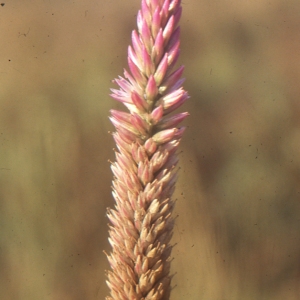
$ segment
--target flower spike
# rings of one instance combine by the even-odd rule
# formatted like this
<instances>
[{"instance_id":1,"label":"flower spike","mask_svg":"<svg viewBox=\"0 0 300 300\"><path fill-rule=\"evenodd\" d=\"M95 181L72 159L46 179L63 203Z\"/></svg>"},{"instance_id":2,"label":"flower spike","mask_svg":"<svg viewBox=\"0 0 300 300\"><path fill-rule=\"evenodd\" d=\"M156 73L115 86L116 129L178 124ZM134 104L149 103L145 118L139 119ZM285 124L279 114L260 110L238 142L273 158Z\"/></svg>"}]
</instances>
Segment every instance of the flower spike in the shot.
<instances>
[{"instance_id":1,"label":"flower spike","mask_svg":"<svg viewBox=\"0 0 300 300\"><path fill-rule=\"evenodd\" d=\"M107 211L109 222L109 242L112 248L111 253L107 255L111 270L107 272L107 284L111 293L105 300L138 300L147 299L166 300L170 298L171 288L170 264L172 246L169 244L172 236L174 221L172 214L175 202L172 198L177 178L177 168L178 159L176 152L186 127L177 127L189 114L185 112L168 115L178 108L189 98L188 93L182 88L184 66L178 67L174 72L173 68L179 56L180 32L178 24L182 13L181 0L141 0L141 8L137 15L137 30L133 30L131 37L132 44L128 48L128 65L130 72L124 70L124 77L119 77L113 81L120 89L111 89L111 97L125 105L129 112L110 110L110 119L115 128L113 135L117 148L115 162L110 163L114 178L112 184L112 193L116 205Z\"/></svg>"}]
</instances>

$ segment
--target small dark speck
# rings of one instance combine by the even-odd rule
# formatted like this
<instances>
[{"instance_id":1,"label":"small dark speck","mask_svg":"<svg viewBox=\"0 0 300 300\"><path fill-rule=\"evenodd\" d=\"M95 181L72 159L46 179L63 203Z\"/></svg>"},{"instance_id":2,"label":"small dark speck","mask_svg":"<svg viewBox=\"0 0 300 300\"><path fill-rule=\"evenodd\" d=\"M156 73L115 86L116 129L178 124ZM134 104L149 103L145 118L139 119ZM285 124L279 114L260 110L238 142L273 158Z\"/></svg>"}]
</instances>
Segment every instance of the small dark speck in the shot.
<instances>
[{"instance_id":1,"label":"small dark speck","mask_svg":"<svg viewBox=\"0 0 300 300\"><path fill-rule=\"evenodd\" d=\"M232 131L229 133L232 134Z\"/></svg>"},{"instance_id":2,"label":"small dark speck","mask_svg":"<svg viewBox=\"0 0 300 300\"><path fill-rule=\"evenodd\" d=\"M45 276L45 274L42 275Z\"/></svg>"},{"instance_id":3,"label":"small dark speck","mask_svg":"<svg viewBox=\"0 0 300 300\"><path fill-rule=\"evenodd\" d=\"M191 246L194 247L194 244Z\"/></svg>"},{"instance_id":4,"label":"small dark speck","mask_svg":"<svg viewBox=\"0 0 300 300\"><path fill-rule=\"evenodd\" d=\"M2 8L5 4L6 3L1 3Z\"/></svg>"}]
</instances>

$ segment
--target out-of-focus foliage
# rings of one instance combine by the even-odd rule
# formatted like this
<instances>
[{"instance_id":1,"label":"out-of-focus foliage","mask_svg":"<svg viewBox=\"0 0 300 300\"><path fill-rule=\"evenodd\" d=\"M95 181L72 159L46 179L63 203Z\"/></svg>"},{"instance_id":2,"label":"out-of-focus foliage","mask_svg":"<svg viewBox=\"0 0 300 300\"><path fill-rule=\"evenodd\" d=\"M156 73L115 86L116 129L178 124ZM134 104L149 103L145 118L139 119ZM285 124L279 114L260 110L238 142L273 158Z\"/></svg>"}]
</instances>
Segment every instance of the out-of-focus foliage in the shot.
<instances>
[{"instance_id":1,"label":"out-of-focus foliage","mask_svg":"<svg viewBox=\"0 0 300 300\"><path fill-rule=\"evenodd\" d=\"M192 97L184 108L192 114L187 122L188 128L181 147L180 177L176 192L178 217L174 231L173 270L174 274L172 299L210 300L299 299L300 259L300 170L300 56L300 5L297 0L251 1L190 0L183 2L181 61L185 66L186 88ZM140 1L103 0L71 1L46 0L22 1L14 0L0 7L0 152L0 263L0 298L7 300L63 300L102 299L107 295L104 270L109 267L102 250L108 250L106 207L113 206L110 188L112 177L107 159L113 159L113 140L107 132L112 129L107 117L109 109L119 105L108 97L112 79L121 73L126 64L126 51Z\"/></svg>"}]
</instances>

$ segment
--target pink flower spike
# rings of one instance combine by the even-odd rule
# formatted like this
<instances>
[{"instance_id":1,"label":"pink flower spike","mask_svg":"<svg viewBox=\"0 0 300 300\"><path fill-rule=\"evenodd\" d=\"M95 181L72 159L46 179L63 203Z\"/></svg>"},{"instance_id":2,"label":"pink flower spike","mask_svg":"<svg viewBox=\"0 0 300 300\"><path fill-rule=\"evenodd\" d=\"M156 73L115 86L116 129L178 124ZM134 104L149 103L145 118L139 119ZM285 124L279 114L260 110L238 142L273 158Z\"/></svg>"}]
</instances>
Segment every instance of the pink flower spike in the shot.
<instances>
[{"instance_id":1,"label":"pink flower spike","mask_svg":"<svg viewBox=\"0 0 300 300\"><path fill-rule=\"evenodd\" d=\"M114 80L120 89L112 89L112 97L123 104L129 111L110 110L110 118L115 130L113 137L116 144L115 162L111 162L111 169L114 176L112 183L112 192L115 204L113 209L108 209L107 214L110 221L109 230L109 240L112 250L107 256L112 270L107 272L107 284L110 290L110 296L106 300L170 299L171 281L170 270L172 245L170 245L174 224L172 214L175 202L172 198L177 178L176 166L178 161L177 152L185 127L176 128L189 114L183 112L167 116L188 99L188 95L182 86L184 79L182 78L183 66L172 71L180 52L180 31L178 25L182 10L180 0L141 0L141 8L137 14L137 30L132 31L131 40L132 44L128 48L128 64L130 73L124 70L124 76Z\"/></svg>"}]
</instances>

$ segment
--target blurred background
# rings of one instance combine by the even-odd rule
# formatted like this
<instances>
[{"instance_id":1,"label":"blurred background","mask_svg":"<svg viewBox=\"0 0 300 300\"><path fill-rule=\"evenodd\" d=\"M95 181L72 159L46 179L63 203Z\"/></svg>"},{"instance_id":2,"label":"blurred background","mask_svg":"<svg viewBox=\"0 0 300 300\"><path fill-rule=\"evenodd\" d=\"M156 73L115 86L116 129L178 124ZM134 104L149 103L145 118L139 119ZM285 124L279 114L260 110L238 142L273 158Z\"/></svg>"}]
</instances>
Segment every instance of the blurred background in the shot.
<instances>
[{"instance_id":1,"label":"blurred background","mask_svg":"<svg viewBox=\"0 0 300 300\"><path fill-rule=\"evenodd\" d=\"M172 300L186 299L197 300L263 300L300 299L300 152L300 17L300 4L298 0L243 0L184 0L181 24L181 55L179 63L185 65L185 87L191 97L182 110L188 111L192 114L185 124L188 128L180 148L180 176L175 196L177 204L175 213L178 217L174 231L174 245L172 270L174 274ZM112 176L108 159L114 160L113 139L109 133L113 128L108 119L108 110L122 107L108 96L112 79L123 73L132 28L136 27L136 15L140 5L140 0L89 0L81 1L59 0L4 0L0 6L0 226L0 298L4 300L85 300L103 299L109 293L105 283L105 269L110 269L103 250L110 251L107 229L106 207L114 205L110 188Z\"/></svg>"}]
</instances>

